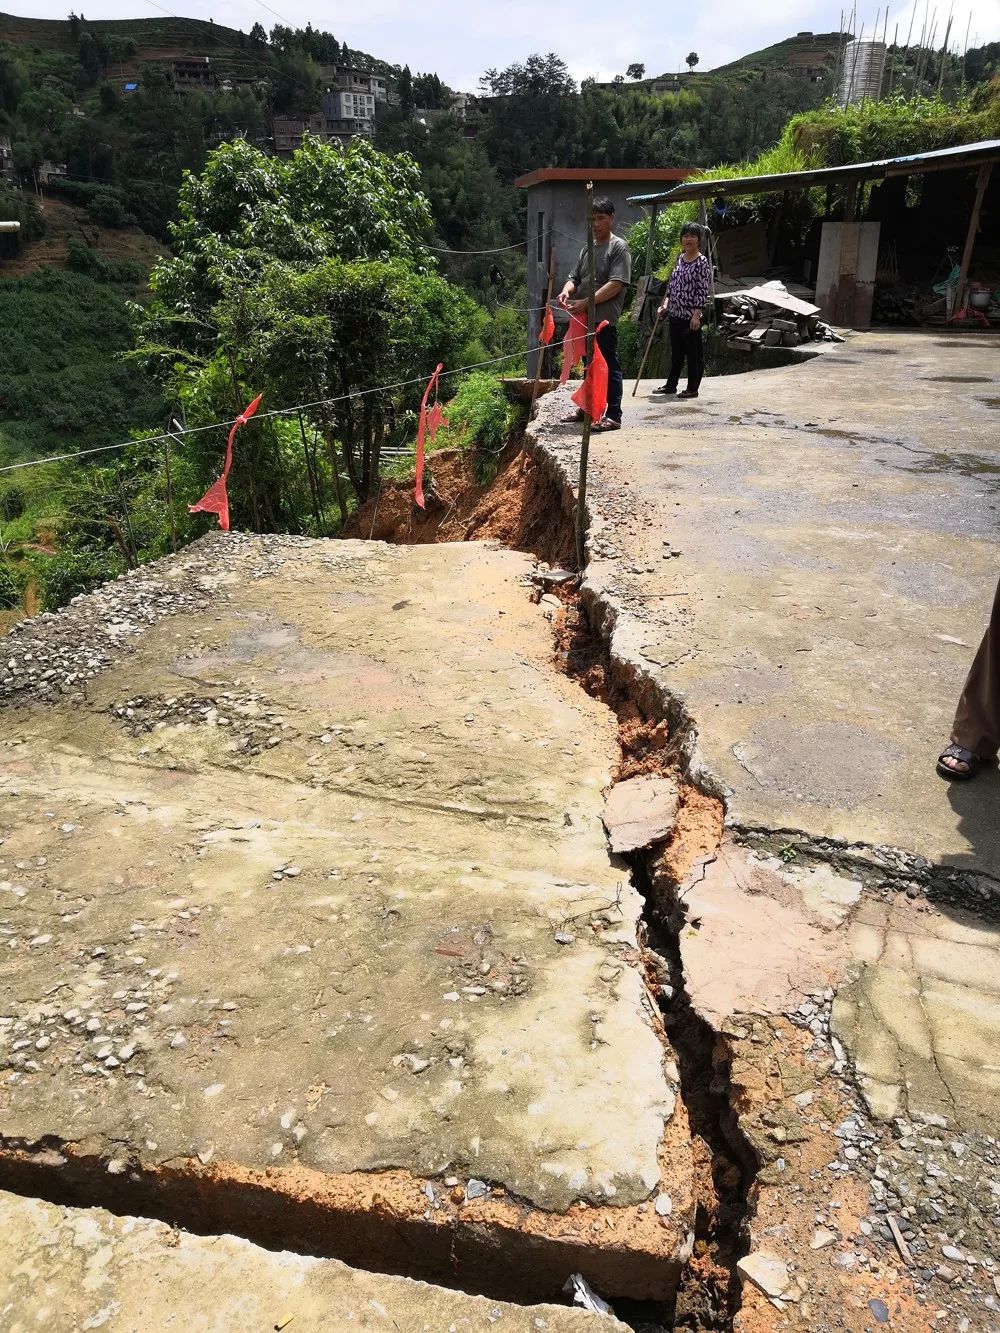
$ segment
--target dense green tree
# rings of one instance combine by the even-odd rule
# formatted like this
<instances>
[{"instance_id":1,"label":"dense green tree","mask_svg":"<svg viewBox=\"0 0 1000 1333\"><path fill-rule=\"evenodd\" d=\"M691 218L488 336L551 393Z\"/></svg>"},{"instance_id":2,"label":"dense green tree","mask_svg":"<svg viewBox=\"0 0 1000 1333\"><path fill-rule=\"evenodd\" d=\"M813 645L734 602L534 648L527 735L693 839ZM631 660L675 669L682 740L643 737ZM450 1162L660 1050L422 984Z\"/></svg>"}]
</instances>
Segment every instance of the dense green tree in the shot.
<instances>
[{"instance_id":1,"label":"dense green tree","mask_svg":"<svg viewBox=\"0 0 1000 1333\"><path fill-rule=\"evenodd\" d=\"M287 160L271 158L243 140L234 140L211 152L200 176L188 175L180 191L179 220L170 229L174 255L158 264L150 279L155 298L148 315L154 323L165 312L183 311L204 321L230 284L245 285L273 261L304 267L330 257L375 259L425 256L423 244L432 224L429 206L420 188L419 168L411 158L386 156L365 140L356 139L343 151L307 136L302 147Z\"/></svg>"},{"instance_id":2,"label":"dense green tree","mask_svg":"<svg viewBox=\"0 0 1000 1333\"><path fill-rule=\"evenodd\" d=\"M62 94L48 87L42 87L26 92L21 98L18 105L18 117L29 129L38 133L45 132L55 135L59 133L72 110L72 102Z\"/></svg>"},{"instance_id":3,"label":"dense green tree","mask_svg":"<svg viewBox=\"0 0 1000 1333\"><path fill-rule=\"evenodd\" d=\"M12 116L17 110L19 102L29 86L29 78L27 70L21 62L12 55L0 53L0 111Z\"/></svg>"},{"instance_id":4,"label":"dense green tree","mask_svg":"<svg viewBox=\"0 0 1000 1333\"><path fill-rule=\"evenodd\" d=\"M261 44L266 44L267 40L267 34L262 24L258 21L253 24L249 34L251 41Z\"/></svg>"}]
</instances>

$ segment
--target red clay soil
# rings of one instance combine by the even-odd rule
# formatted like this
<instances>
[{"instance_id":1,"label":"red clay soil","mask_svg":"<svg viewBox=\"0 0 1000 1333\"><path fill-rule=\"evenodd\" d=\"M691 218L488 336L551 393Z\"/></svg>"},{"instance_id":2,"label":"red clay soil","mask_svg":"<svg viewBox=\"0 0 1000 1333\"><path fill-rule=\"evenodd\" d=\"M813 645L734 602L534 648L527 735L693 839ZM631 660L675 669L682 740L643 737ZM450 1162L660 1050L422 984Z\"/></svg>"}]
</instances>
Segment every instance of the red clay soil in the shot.
<instances>
[{"instance_id":1,"label":"red clay soil","mask_svg":"<svg viewBox=\"0 0 1000 1333\"><path fill-rule=\"evenodd\" d=\"M425 479L426 513L422 513L413 502L413 481L384 483L377 498L360 507L345 530L343 536L403 545L493 539L508 547L530 552L554 564L564 565L573 558L572 525L554 518L563 512L563 498L534 458L513 445L501 456L497 478L487 486L476 485L469 454L455 449L432 454L428 463L429 483Z\"/></svg>"},{"instance_id":2,"label":"red clay soil","mask_svg":"<svg viewBox=\"0 0 1000 1333\"><path fill-rule=\"evenodd\" d=\"M17 256L3 262L4 278L20 278L31 274L42 268L64 268L68 266L70 240L77 240L98 251L105 259L137 261L146 274L161 257L169 253L163 245L137 227L107 228L95 224L85 211L49 194L41 200L47 229L42 237L26 246Z\"/></svg>"}]
</instances>

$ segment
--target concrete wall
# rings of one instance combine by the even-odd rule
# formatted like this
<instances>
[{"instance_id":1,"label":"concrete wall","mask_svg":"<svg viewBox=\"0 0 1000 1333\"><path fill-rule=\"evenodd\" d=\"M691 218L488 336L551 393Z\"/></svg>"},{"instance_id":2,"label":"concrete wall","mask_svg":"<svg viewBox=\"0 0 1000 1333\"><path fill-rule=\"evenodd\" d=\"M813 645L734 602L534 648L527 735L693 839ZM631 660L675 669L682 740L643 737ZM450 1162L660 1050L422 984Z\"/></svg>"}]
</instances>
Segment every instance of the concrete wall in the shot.
<instances>
[{"instance_id":1,"label":"concrete wall","mask_svg":"<svg viewBox=\"0 0 1000 1333\"><path fill-rule=\"evenodd\" d=\"M526 225L528 298L528 347L536 347L543 315L539 307L544 307L550 246L555 258L553 294L557 295L586 240L586 193L584 182L543 181L526 189L527 215ZM594 181L594 197L609 196L616 207L614 230L619 236L643 216L643 209L627 206L627 196L654 193L670 187L662 181L653 181L637 176L633 179L613 181L607 185ZM527 371L529 377L535 373L535 354L528 352ZM543 234L539 244L540 215Z\"/></svg>"}]
</instances>

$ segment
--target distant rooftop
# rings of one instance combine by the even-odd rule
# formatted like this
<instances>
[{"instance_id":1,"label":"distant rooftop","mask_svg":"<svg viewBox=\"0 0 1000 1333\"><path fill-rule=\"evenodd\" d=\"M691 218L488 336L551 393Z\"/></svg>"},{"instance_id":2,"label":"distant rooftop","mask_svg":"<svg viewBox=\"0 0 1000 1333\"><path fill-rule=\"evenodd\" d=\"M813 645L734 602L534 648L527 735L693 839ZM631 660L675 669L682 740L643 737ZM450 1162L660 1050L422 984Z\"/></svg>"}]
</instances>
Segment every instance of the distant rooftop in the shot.
<instances>
[{"instance_id":1,"label":"distant rooftop","mask_svg":"<svg viewBox=\"0 0 1000 1333\"><path fill-rule=\"evenodd\" d=\"M633 168L540 168L521 176L514 182L518 188L528 188L546 182L618 182L639 180L654 182L682 182L693 174L694 168L651 168L638 166Z\"/></svg>"}]
</instances>

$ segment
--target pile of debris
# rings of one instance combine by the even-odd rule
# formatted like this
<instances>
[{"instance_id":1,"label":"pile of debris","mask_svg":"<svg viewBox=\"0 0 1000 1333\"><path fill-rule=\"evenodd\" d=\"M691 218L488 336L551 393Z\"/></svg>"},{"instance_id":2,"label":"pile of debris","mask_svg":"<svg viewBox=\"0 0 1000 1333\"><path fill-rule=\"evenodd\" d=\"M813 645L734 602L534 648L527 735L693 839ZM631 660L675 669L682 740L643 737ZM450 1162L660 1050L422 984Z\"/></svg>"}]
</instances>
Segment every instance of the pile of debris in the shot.
<instances>
[{"instance_id":1,"label":"pile of debris","mask_svg":"<svg viewBox=\"0 0 1000 1333\"><path fill-rule=\"evenodd\" d=\"M736 292L718 293L717 299L726 303L726 308L719 321L719 331L731 341L752 347L793 347L813 341L844 341L844 337L819 318L820 308L790 294L782 282L777 280Z\"/></svg>"}]
</instances>

